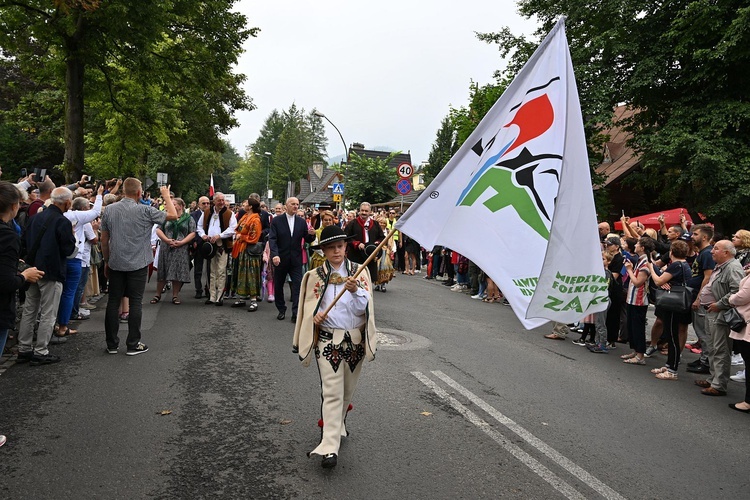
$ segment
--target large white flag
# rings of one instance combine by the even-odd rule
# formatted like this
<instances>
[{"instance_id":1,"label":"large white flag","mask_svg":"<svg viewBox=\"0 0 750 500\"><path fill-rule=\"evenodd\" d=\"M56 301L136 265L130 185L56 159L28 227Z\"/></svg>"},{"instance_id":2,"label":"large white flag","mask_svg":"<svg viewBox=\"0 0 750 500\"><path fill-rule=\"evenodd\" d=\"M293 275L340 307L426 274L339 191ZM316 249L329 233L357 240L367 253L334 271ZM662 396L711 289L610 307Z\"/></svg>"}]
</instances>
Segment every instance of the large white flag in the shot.
<instances>
[{"instance_id":1,"label":"large white flag","mask_svg":"<svg viewBox=\"0 0 750 500\"><path fill-rule=\"evenodd\" d=\"M565 33L564 19L560 19L510 85L470 136L424 193L396 224L396 228L411 236L425 246L444 245L471 259L497 283L525 328L534 328L550 320L569 323L591 313L605 310L607 306L607 287L601 255L581 110Z\"/></svg>"}]
</instances>

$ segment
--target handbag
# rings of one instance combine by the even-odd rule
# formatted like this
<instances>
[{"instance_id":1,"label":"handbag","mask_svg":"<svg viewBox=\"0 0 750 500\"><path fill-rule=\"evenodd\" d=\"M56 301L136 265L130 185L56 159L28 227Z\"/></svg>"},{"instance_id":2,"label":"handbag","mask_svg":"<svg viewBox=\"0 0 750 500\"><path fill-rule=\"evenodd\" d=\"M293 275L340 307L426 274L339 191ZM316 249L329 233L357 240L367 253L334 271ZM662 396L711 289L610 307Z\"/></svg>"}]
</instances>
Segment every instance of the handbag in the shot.
<instances>
[{"instance_id":1,"label":"handbag","mask_svg":"<svg viewBox=\"0 0 750 500\"><path fill-rule=\"evenodd\" d=\"M254 244L248 244L246 248L246 251L249 255L254 256L259 256L263 254L264 248L264 244L260 242L258 242Z\"/></svg>"},{"instance_id":2,"label":"handbag","mask_svg":"<svg viewBox=\"0 0 750 500\"><path fill-rule=\"evenodd\" d=\"M90 266L95 267L99 267L103 261L103 257L98 245L91 245L90 262Z\"/></svg>"},{"instance_id":3,"label":"handbag","mask_svg":"<svg viewBox=\"0 0 750 500\"><path fill-rule=\"evenodd\" d=\"M671 285L670 290L658 289L655 290L656 306L666 311L673 312L683 313L691 309L692 302L692 295L693 289L686 286L685 277L685 269L683 264L683 285Z\"/></svg>"},{"instance_id":4,"label":"handbag","mask_svg":"<svg viewBox=\"0 0 750 500\"><path fill-rule=\"evenodd\" d=\"M746 325L746 321L735 307L731 307L731 308L722 312L722 318L729 326L732 331L736 332L740 332L744 329Z\"/></svg>"}]
</instances>

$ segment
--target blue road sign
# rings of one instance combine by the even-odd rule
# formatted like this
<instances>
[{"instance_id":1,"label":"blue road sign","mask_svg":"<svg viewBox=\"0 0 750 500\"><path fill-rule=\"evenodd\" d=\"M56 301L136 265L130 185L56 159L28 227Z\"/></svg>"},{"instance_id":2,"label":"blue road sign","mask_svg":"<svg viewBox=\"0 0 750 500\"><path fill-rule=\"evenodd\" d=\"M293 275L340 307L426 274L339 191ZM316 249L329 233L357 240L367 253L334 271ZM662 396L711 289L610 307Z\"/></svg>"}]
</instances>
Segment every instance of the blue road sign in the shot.
<instances>
[{"instance_id":1,"label":"blue road sign","mask_svg":"<svg viewBox=\"0 0 750 500\"><path fill-rule=\"evenodd\" d=\"M342 183L335 183L333 184L332 193L334 194L338 194L343 195L344 193L344 184Z\"/></svg>"},{"instance_id":2,"label":"blue road sign","mask_svg":"<svg viewBox=\"0 0 750 500\"><path fill-rule=\"evenodd\" d=\"M412 188L412 187L411 183L409 179L401 179L397 182L396 187L397 191L402 195L405 195L411 192Z\"/></svg>"}]
</instances>

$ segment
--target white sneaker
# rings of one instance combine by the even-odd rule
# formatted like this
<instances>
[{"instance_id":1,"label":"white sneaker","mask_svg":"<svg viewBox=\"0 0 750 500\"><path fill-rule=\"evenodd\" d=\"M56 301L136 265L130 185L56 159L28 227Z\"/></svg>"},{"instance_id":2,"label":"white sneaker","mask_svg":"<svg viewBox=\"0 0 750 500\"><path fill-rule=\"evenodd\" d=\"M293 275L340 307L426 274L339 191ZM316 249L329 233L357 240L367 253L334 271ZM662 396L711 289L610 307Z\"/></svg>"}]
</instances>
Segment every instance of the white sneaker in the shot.
<instances>
[{"instance_id":1,"label":"white sneaker","mask_svg":"<svg viewBox=\"0 0 750 500\"><path fill-rule=\"evenodd\" d=\"M744 361L741 355L742 354L733 354L731 358L731 365L734 366L740 366L744 365Z\"/></svg>"},{"instance_id":2,"label":"white sneaker","mask_svg":"<svg viewBox=\"0 0 750 500\"><path fill-rule=\"evenodd\" d=\"M730 377L730 379L736 382L743 383L746 381L745 369L740 371L736 374Z\"/></svg>"},{"instance_id":3,"label":"white sneaker","mask_svg":"<svg viewBox=\"0 0 750 500\"><path fill-rule=\"evenodd\" d=\"M462 285L456 284L450 287L451 292L452 291L460 291Z\"/></svg>"},{"instance_id":4,"label":"white sneaker","mask_svg":"<svg viewBox=\"0 0 750 500\"><path fill-rule=\"evenodd\" d=\"M479 294L475 294L477 295L472 295L471 298L474 299L482 299L482 296Z\"/></svg>"},{"instance_id":5,"label":"white sneaker","mask_svg":"<svg viewBox=\"0 0 750 500\"><path fill-rule=\"evenodd\" d=\"M90 311L86 309L79 309L79 314L83 317L90 317Z\"/></svg>"}]
</instances>

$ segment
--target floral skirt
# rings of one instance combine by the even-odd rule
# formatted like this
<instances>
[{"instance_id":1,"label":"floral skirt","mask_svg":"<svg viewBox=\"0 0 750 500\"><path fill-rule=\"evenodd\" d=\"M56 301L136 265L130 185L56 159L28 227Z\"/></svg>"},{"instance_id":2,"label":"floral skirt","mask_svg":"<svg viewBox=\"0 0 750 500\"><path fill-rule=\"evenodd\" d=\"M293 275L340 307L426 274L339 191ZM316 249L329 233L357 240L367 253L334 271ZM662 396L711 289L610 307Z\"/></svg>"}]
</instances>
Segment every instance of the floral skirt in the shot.
<instances>
[{"instance_id":1,"label":"floral skirt","mask_svg":"<svg viewBox=\"0 0 750 500\"><path fill-rule=\"evenodd\" d=\"M256 297L261 295L261 280L262 258L260 255L256 256L250 256L247 252L243 252L236 258L236 273L233 274L232 279L233 288L237 295L252 297Z\"/></svg>"}]
</instances>

